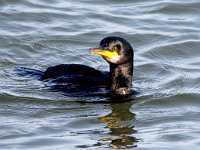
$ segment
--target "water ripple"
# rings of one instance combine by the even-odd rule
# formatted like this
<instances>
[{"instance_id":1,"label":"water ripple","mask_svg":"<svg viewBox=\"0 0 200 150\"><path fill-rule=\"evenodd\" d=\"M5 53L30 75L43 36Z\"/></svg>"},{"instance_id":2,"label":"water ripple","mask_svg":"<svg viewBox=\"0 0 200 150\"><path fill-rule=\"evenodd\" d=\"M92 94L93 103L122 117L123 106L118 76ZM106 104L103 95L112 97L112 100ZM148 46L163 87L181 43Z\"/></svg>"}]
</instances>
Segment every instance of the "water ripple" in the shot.
<instances>
[{"instance_id":1,"label":"water ripple","mask_svg":"<svg viewBox=\"0 0 200 150\"><path fill-rule=\"evenodd\" d=\"M88 149L99 148L125 148L130 149L136 146L140 149L172 149L176 146L181 149L200 147L198 133L199 121L200 75L199 71L200 67L199 55L200 41L200 21L199 17L200 9L200 4L198 0L185 1L177 0L148 0L136 1L126 0L122 1L118 0L88 0L80 1L64 0L60 1L30 0L0 0L0 7L0 68L0 110L1 114L0 137L0 148L5 149L36 149L75 149L84 148ZM108 70L108 65L99 56L92 56L88 54L88 48L99 46L99 42L104 36L122 36L129 41L135 50L134 78L133 85L141 91L131 103L113 104L78 104L75 99L65 96L61 93L49 91L42 82L28 78L16 76L13 71L16 66L23 66L45 70L48 66L64 63L79 63L92 66L99 69ZM188 144L179 144L183 141ZM91 98L86 99L95 100Z\"/></svg>"}]
</instances>

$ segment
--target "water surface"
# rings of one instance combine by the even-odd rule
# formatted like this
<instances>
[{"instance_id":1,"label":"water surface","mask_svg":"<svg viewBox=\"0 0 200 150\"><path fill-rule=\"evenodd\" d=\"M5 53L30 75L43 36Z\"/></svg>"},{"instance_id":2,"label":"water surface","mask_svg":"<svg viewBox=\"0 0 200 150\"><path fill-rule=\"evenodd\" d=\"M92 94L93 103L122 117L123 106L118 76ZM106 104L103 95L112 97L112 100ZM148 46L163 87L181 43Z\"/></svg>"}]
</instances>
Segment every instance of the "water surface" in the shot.
<instances>
[{"instance_id":1,"label":"water surface","mask_svg":"<svg viewBox=\"0 0 200 150\"><path fill-rule=\"evenodd\" d=\"M200 2L196 0L187 1L175 0L126 0L122 1L116 0L83 0L79 1L65 0L56 1L34 0L1 0L0 5L0 92L0 149L32 149L49 150L54 149L58 150L69 149L139 149L143 150L162 149L198 149L200 145L199 131L200 125L200 100L200 56ZM108 70L108 64L99 57L87 54L89 48L98 46L100 40L107 36L120 36L126 39L131 43L135 50L134 87L139 88L140 92L132 101L117 104L101 103L80 103L76 101L85 99L68 97L59 92L53 92L46 88L42 82L34 79L17 76L13 71L14 68L22 66L44 70L50 66L65 63L78 63L88 65L103 70ZM97 101L98 98L86 98Z\"/></svg>"}]
</instances>

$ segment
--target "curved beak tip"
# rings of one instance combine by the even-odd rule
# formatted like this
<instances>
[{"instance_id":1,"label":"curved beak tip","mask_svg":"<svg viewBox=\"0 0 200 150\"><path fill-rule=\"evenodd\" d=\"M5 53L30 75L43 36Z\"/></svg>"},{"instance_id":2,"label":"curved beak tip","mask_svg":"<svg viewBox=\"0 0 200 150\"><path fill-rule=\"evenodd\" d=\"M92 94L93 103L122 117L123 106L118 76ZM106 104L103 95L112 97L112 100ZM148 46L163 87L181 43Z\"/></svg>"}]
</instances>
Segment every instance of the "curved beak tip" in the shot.
<instances>
[{"instance_id":1,"label":"curved beak tip","mask_svg":"<svg viewBox=\"0 0 200 150\"><path fill-rule=\"evenodd\" d=\"M89 54L94 54L94 49L92 48L90 49L89 50Z\"/></svg>"}]
</instances>

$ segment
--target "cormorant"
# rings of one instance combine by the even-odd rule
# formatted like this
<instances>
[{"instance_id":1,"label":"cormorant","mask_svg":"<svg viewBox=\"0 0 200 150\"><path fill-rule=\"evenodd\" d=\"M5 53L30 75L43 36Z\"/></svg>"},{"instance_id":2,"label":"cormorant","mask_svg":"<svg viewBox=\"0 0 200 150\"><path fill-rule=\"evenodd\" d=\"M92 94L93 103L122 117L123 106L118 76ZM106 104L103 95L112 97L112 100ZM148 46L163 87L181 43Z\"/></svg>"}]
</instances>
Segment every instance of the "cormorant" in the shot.
<instances>
[{"instance_id":1,"label":"cormorant","mask_svg":"<svg viewBox=\"0 0 200 150\"><path fill-rule=\"evenodd\" d=\"M66 85L71 86L76 88L73 89L84 88L88 90L100 89L104 88L109 90L114 95L120 96L129 95L132 93L132 87L133 65L133 58L134 56L133 49L129 43L124 39L120 37L116 37L107 37L100 41L100 48L93 48L89 50L89 54L96 54L100 55L109 63L110 67L110 72L104 72L100 71L88 66L79 64L62 64L47 68L47 70L43 72L38 70L26 68L21 67L16 69L17 72L22 75L34 75L40 79L40 80L47 81L55 83L55 87L60 88L66 87L60 85Z\"/></svg>"}]
</instances>

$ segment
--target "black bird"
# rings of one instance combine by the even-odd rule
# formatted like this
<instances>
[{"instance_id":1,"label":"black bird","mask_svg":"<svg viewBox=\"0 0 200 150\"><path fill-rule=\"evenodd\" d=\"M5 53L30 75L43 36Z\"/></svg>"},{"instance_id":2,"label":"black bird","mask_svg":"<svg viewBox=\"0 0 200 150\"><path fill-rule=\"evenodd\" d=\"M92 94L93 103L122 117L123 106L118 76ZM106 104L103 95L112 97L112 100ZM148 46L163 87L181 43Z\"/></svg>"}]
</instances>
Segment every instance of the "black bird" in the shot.
<instances>
[{"instance_id":1,"label":"black bird","mask_svg":"<svg viewBox=\"0 0 200 150\"><path fill-rule=\"evenodd\" d=\"M89 54L98 54L102 56L110 65L110 72L104 72L100 71L88 66L79 64L62 64L47 68L47 70L43 72L38 70L20 67L15 70L21 75L33 75L37 77L41 80L50 82L51 83L55 83L53 88L59 89L66 92L66 87L72 91L72 89L76 91L80 91L84 89L84 91L90 92L104 89L109 91L113 95L119 96L130 95L132 92L132 87L133 65L133 58L134 56L133 49L129 43L125 39L118 37L105 37L100 43L100 48L94 48L90 49Z\"/></svg>"}]
</instances>

